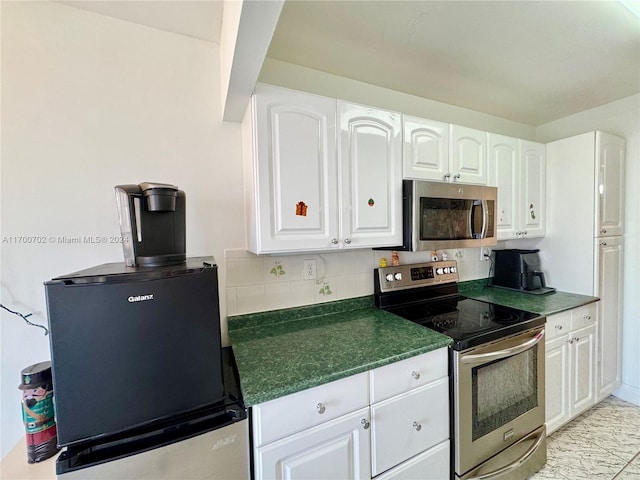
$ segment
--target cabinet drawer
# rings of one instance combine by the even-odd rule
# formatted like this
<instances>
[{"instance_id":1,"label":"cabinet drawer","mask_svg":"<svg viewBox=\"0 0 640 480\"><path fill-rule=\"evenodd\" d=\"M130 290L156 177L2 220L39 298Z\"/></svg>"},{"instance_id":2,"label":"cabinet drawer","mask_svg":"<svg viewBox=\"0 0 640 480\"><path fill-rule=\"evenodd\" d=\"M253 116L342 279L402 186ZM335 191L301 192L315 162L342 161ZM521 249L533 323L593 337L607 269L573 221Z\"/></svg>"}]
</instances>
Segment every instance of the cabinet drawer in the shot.
<instances>
[{"instance_id":1,"label":"cabinet drawer","mask_svg":"<svg viewBox=\"0 0 640 480\"><path fill-rule=\"evenodd\" d=\"M372 475L377 475L391 468L441 442L449 439L449 406L448 395L449 391L448 378L444 378L434 383L411 392L405 395L382 402L371 406L372 418Z\"/></svg>"},{"instance_id":2,"label":"cabinet drawer","mask_svg":"<svg viewBox=\"0 0 640 480\"><path fill-rule=\"evenodd\" d=\"M288 435L314 426L348 413L367 406L369 394L368 383L368 373L366 372L339 380L260 404L252 408L253 415L254 437L257 447Z\"/></svg>"},{"instance_id":3,"label":"cabinet drawer","mask_svg":"<svg viewBox=\"0 0 640 480\"><path fill-rule=\"evenodd\" d=\"M376 478L376 480L413 480L417 479L426 480L441 480L450 478L450 444L448 440L410 459L398 466L388 471Z\"/></svg>"},{"instance_id":4,"label":"cabinet drawer","mask_svg":"<svg viewBox=\"0 0 640 480\"><path fill-rule=\"evenodd\" d=\"M583 327L589 326L594 324L597 318L597 303L593 303L575 309L571 311L572 315L572 331Z\"/></svg>"},{"instance_id":5,"label":"cabinet drawer","mask_svg":"<svg viewBox=\"0 0 640 480\"><path fill-rule=\"evenodd\" d=\"M424 385L447 376L448 371L447 348L442 348L404 360L370 371L371 385L371 403L382 401L396 395Z\"/></svg>"},{"instance_id":6,"label":"cabinet drawer","mask_svg":"<svg viewBox=\"0 0 640 480\"><path fill-rule=\"evenodd\" d=\"M545 338L549 340L558 336L568 334L571 329L571 311L567 311L556 314L547 317L545 332Z\"/></svg>"}]
</instances>

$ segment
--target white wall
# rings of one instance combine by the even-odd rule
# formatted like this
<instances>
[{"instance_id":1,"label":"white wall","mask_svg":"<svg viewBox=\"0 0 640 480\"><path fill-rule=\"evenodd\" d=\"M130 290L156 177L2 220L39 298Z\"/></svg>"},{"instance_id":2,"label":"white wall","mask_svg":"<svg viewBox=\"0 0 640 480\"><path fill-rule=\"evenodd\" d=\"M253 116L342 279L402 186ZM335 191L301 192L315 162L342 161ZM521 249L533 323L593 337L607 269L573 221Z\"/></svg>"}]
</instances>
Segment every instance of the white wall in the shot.
<instances>
[{"instance_id":1,"label":"white wall","mask_svg":"<svg viewBox=\"0 0 640 480\"><path fill-rule=\"evenodd\" d=\"M244 247L240 125L221 123L219 47L215 44L128 23L50 2L2 2L2 45L1 234L3 239L19 236L41 236L45 243L31 244L1 243L1 304L34 316L29 319L47 325L43 281L100 263L123 261L120 244L62 244L49 237L85 235L120 235L113 188L116 184L152 181L175 183L187 193L187 255L214 255L223 267L224 249ZM20 369L50 358L48 340L40 329L26 327L21 319L3 311L0 318L1 365L0 375L1 457L25 434L20 412ZM221 285L226 284L222 267Z\"/></svg>"},{"instance_id":2,"label":"white wall","mask_svg":"<svg viewBox=\"0 0 640 480\"><path fill-rule=\"evenodd\" d=\"M600 130L621 136L626 139L625 193L624 276L623 305L623 348L622 355L623 363L622 386L615 394L640 406L640 191L640 93L614 102L573 115L538 127L536 131L537 140L544 143L594 130Z\"/></svg>"}]
</instances>

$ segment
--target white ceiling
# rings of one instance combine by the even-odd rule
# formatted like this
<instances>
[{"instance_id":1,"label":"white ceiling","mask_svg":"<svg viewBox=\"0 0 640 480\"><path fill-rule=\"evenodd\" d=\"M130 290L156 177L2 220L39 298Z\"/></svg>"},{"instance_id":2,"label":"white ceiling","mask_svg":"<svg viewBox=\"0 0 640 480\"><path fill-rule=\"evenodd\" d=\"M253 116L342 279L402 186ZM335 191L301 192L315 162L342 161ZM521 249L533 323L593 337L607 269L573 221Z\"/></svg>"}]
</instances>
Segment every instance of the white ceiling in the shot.
<instances>
[{"instance_id":1,"label":"white ceiling","mask_svg":"<svg viewBox=\"0 0 640 480\"><path fill-rule=\"evenodd\" d=\"M617 1L531 1L521 0L499 1L334 1L286 1L268 52L269 57L454 105L464 107L535 126L640 92L640 19ZM61 3L134 22L219 43L223 3L219 1L65 1ZM639 6L639 0L625 0Z\"/></svg>"}]
</instances>

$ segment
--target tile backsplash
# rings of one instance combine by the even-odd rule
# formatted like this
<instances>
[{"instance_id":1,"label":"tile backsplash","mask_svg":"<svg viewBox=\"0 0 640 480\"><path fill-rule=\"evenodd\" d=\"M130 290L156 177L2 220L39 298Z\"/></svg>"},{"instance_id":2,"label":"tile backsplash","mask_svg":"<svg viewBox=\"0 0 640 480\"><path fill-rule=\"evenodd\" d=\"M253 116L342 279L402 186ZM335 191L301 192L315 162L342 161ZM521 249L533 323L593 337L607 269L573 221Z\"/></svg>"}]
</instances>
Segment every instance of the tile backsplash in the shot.
<instances>
[{"instance_id":1,"label":"tile backsplash","mask_svg":"<svg viewBox=\"0 0 640 480\"><path fill-rule=\"evenodd\" d=\"M293 307L362 296L373 294L373 269L377 267L383 256L391 265L391 252L367 249L338 252L301 254L276 256L266 255L255 255L244 250L225 250L227 316ZM440 256L444 251L450 260L457 260L460 281L474 280L488 277L490 262L480 260L480 248L474 248L437 251ZM398 252L401 264L430 261L431 252ZM316 279L310 280L303 279L303 262L310 259L316 260Z\"/></svg>"}]
</instances>

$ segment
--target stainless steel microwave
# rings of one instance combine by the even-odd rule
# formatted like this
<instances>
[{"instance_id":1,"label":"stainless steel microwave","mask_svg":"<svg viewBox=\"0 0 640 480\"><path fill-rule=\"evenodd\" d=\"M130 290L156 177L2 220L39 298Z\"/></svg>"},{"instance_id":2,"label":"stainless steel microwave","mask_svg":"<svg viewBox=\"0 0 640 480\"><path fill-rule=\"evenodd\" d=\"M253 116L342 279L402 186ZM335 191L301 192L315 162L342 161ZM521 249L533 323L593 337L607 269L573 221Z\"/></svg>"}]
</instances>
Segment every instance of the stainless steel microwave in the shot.
<instances>
[{"instance_id":1,"label":"stainless steel microwave","mask_svg":"<svg viewBox=\"0 0 640 480\"><path fill-rule=\"evenodd\" d=\"M420 251L453 248L465 248L485 246L496 246L497 236L495 216L497 205L497 188L487 186L455 184L414 180L403 180L403 241L402 250Z\"/></svg>"}]
</instances>

